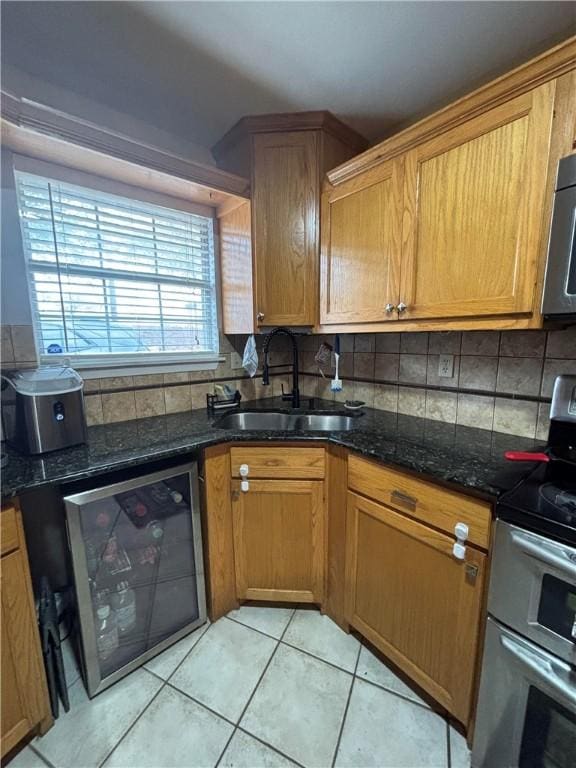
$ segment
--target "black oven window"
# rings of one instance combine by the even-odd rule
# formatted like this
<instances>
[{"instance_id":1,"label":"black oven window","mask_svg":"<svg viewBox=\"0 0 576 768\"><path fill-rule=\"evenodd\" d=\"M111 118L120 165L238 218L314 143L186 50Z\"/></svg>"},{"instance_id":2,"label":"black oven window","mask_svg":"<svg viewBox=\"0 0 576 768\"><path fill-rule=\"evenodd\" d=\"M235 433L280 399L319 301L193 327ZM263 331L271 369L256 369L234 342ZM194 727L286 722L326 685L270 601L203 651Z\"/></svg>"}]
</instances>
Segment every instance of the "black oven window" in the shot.
<instances>
[{"instance_id":1,"label":"black oven window","mask_svg":"<svg viewBox=\"0 0 576 768\"><path fill-rule=\"evenodd\" d=\"M576 588L567 582L548 574L543 575L538 616L538 623L570 641L576 643Z\"/></svg>"},{"instance_id":2,"label":"black oven window","mask_svg":"<svg viewBox=\"0 0 576 768\"><path fill-rule=\"evenodd\" d=\"M573 768L576 763L576 716L537 688L531 686L529 690L519 760L519 768Z\"/></svg>"}]
</instances>

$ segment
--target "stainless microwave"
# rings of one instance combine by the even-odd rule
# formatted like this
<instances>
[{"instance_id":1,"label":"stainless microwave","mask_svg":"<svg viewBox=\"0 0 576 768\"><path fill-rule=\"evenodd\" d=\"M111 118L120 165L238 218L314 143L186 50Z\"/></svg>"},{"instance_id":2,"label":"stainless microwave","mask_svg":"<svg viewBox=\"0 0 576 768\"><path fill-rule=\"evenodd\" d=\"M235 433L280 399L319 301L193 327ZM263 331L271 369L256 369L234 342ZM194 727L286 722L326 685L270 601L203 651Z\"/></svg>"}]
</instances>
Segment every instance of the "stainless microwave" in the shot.
<instances>
[{"instance_id":1,"label":"stainless microwave","mask_svg":"<svg viewBox=\"0 0 576 768\"><path fill-rule=\"evenodd\" d=\"M562 159L559 164L554 201L542 310L543 316L553 318L576 317L576 153Z\"/></svg>"}]
</instances>

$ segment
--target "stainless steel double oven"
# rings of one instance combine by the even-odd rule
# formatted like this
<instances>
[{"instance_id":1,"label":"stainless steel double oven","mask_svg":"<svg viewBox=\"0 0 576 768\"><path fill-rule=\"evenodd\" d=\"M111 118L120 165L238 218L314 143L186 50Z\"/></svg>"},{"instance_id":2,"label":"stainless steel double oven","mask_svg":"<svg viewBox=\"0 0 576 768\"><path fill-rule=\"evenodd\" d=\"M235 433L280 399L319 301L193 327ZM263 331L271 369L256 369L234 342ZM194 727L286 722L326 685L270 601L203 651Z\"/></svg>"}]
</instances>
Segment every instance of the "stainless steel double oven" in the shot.
<instances>
[{"instance_id":1,"label":"stainless steel double oven","mask_svg":"<svg viewBox=\"0 0 576 768\"><path fill-rule=\"evenodd\" d=\"M496 524L495 545L489 595L487 627L472 765L477 768L575 768L576 757L576 547L499 519Z\"/></svg>"}]
</instances>

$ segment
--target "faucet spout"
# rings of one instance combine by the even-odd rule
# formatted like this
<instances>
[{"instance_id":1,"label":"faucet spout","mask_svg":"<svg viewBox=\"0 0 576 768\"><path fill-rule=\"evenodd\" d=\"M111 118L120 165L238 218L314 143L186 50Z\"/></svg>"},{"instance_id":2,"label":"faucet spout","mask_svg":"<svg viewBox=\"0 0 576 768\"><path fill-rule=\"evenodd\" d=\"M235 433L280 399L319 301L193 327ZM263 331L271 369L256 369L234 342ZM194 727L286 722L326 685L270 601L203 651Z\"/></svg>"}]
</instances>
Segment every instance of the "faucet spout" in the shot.
<instances>
[{"instance_id":1,"label":"faucet spout","mask_svg":"<svg viewBox=\"0 0 576 768\"><path fill-rule=\"evenodd\" d=\"M285 335L291 340L293 356L292 365L292 375L293 381L292 388L292 392L290 396L293 408L300 408L299 378L299 365L297 339L294 333L290 330L284 327L277 327L266 335L263 348L264 357L262 379L263 385L269 385L269 366L268 357L270 345L273 338L279 335Z\"/></svg>"}]
</instances>

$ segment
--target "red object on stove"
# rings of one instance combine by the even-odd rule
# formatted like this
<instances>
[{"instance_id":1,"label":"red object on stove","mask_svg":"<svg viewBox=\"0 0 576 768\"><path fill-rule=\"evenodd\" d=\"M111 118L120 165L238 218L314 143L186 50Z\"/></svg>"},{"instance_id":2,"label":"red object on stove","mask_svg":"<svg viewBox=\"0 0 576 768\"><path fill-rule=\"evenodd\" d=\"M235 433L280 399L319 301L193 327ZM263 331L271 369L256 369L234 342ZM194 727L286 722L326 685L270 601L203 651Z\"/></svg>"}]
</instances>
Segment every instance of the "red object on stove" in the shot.
<instances>
[{"instance_id":1,"label":"red object on stove","mask_svg":"<svg viewBox=\"0 0 576 768\"><path fill-rule=\"evenodd\" d=\"M550 458L548 455L542 452L533 452L511 451L506 451L504 455L507 460L516 461L526 461L549 462Z\"/></svg>"}]
</instances>

